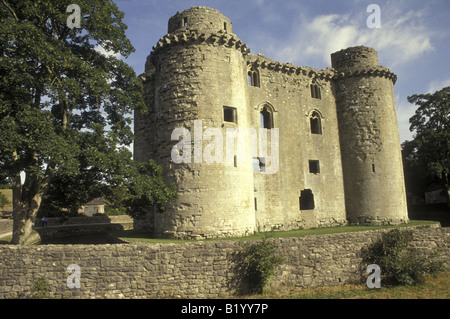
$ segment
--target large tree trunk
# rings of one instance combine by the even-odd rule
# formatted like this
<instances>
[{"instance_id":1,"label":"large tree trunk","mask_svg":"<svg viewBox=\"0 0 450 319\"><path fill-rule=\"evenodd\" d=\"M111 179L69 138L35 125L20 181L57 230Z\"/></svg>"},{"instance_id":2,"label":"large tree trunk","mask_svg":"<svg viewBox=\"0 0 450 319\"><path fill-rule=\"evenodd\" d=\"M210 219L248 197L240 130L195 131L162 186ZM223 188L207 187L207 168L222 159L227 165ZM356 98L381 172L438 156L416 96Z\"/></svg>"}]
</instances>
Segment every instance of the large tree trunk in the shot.
<instances>
[{"instance_id":1,"label":"large tree trunk","mask_svg":"<svg viewBox=\"0 0 450 319\"><path fill-rule=\"evenodd\" d=\"M13 234L11 244L24 245L28 243L33 230L34 223L42 200L42 193L43 189L40 183L35 181L34 182L26 183L22 188L21 183L20 175L15 177L13 185L13 199L14 203L13 220Z\"/></svg>"}]
</instances>

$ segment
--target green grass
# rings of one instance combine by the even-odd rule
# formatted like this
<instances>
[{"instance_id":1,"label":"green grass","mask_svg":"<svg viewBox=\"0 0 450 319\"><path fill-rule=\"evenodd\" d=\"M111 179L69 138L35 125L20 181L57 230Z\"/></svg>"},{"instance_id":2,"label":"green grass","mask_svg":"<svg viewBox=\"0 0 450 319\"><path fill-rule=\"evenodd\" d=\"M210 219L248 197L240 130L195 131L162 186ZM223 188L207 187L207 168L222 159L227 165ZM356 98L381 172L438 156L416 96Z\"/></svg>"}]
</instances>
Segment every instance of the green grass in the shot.
<instances>
[{"instance_id":1,"label":"green grass","mask_svg":"<svg viewBox=\"0 0 450 319\"><path fill-rule=\"evenodd\" d=\"M376 226L352 226L332 227L308 229L302 229L287 231L275 231L271 232L272 238L281 238L298 237L312 235L318 235L343 233L363 231L394 228L399 227L422 226L432 225L438 223L434 221L413 220L408 223L400 225ZM134 243L184 243L195 242L198 240L192 239L183 240L173 239L153 238L151 234L143 232L139 232L132 230L125 230L115 234L119 239L125 242ZM238 237L214 239L206 239L207 241L230 240L239 241L260 240L268 233L260 232L246 237ZM0 244L7 244L11 241L11 236L0 238Z\"/></svg>"},{"instance_id":2,"label":"green grass","mask_svg":"<svg viewBox=\"0 0 450 319\"><path fill-rule=\"evenodd\" d=\"M325 287L306 289L300 289L293 291L283 293L277 292L267 292L263 294L245 296L242 298L251 299L450 299L450 273L441 273L435 276L428 275L423 283L415 286L383 286L383 282L380 289L369 289L365 284L357 285L348 285L329 287Z\"/></svg>"},{"instance_id":3,"label":"green grass","mask_svg":"<svg viewBox=\"0 0 450 319\"><path fill-rule=\"evenodd\" d=\"M308 229L302 229L287 231L275 231L271 232L273 238L281 238L298 237L312 235L318 235L342 233L365 231L372 230L396 228L397 227L426 226L438 223L436 221L431 221L415 220L406 224L398 225L374 226L352 226L332 227ZM150 234L146 233L141 233L130 230L117 234L121 240L132 243L134 242L147 243L183 243L194 242L198 240L192 239L181 240L173 239L152 238ZM205 239L209 241L214 240L216 241L221 240L247 241L248 240L260 240L268 233L260 232L249 236L243 237L237 237L214 239Z\"/></svg>"}]
</instances>

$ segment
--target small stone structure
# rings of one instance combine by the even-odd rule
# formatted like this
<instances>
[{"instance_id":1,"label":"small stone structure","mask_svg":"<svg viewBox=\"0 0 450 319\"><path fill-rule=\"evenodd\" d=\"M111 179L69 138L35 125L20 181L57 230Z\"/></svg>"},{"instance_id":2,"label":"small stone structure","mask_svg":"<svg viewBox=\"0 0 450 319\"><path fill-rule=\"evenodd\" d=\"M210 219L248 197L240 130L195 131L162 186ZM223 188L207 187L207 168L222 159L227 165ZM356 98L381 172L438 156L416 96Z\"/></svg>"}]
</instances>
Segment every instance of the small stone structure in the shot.
<instances>
[{"instance_id":1,"label":"small stone structure","mask_svg":"<svg viewBox=\"0 0 450 319\"><path fill-rule=\"evenodd\" d=\"M256 231L279 230L343 225L348 222L364 224L398 224L408 221L400 142L393 86L397 78L389 69L379 65L376 50L362 46L350 48L331 54L332 67L321 70L273 61L260 54L252 56L246 45L234 34L231 21L216 10L204 7L194 7L170 17L167 35L160 39L149 55L142 75L147 112L135 112L134 158L139 161L153 159L162 166L166 182L177 184L179 196L176 202L168 206L165 214L150 210L146 219L135 221L135 228L154 232L158 236L180 238L207 238L248 235ZM242 150L238 148L240 134L245 131L258 133L258 143L251 135ZM174 161L174 153L184 159L181 163ZM260 141L262 133L267 135L267 143ZM266 145L267 152L260 151Z\"/></svg>"},{"instance_id":2,"label":"small stone structure","mask_svg":"<svg viewBox=\"0 0 450 319\"><path fill-rule=\"evenodd\" d=\"M50 295L55 297L64 295L71 298L214 298L239 294L244 287L239 279L242 275L241 244L236 241L219 240L172 244L126 244L104 245L52 245L30 246L0 245L0 299L19 298L29 298L34 279L44 277L47 283ZM361 251L388 230L378 230L359 232L309 236L293 238L271 239L276 245L276 254L285 259L272 279L269 288L278 291L288 291L292 289L339 285L357 282L364 283L364 270L361 266L362 257ZM434 227L413 228L413 238L409 248L426 257L437 249L440 258L450 266L450 228ZM68 266L74 264L80 266L80 287L71 289L67 285L67 279L71 274L67 272Z\"/></svg>"}]
</instances>

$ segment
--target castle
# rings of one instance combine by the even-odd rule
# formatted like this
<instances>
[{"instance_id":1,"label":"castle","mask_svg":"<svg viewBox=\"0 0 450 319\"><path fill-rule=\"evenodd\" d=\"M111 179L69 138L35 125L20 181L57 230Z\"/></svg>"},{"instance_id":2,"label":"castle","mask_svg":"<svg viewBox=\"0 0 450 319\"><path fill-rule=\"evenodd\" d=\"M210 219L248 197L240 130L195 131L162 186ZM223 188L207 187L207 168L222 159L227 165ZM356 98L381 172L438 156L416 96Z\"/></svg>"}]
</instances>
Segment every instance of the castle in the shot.
<instances>
[{"instance_id":1,"label":"castle","mask_svg":"<svg viewBox=\"0 0 450 319\"><path fill-rule=\"evenodd\" d=\"M166 183L176 183L179 195L177 201L168 205L165 214L152 209L143 220L135 220L135 228L154 232L157 236L176 238L211 238L249 235L256 231L282 230L343 225L347 223L370 224L400 224L408 221L400 142L393 87L397 76L379 64L376 50L362 46L345 49L331 55L332 67L321 70L273 61L260 54L252 55L246 45L233 33L231 21L216 10L204 7L193 7L171 17L168 24L168 32L154 47L145 64L145 72L141 75L148 112L135 114L134 158L139 161L154 159L161 165ZM246 136L244 144L234 143L227 133L245 130L259 134L256 140ZM244 151L252 160L237 159L240 145L244 145ZM268 132L263 146L260 136L263 131ZM210 146L226 145L226 152L215 148ZM266 154L253 150L265 146Z\"/></svg>"}]
</instances>

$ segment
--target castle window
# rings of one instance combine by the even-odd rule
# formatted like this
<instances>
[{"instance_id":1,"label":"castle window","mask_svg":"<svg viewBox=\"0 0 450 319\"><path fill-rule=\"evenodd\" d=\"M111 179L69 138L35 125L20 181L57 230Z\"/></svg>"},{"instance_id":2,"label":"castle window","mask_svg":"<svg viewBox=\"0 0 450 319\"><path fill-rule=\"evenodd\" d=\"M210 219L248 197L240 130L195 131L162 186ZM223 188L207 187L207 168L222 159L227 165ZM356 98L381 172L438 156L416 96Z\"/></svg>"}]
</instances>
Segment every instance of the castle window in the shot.
<instances>
[{"instance_id":1,"label":"castle window","mask_svg":"<svg viewBox=\"0 0 450 319\"><path fill-rule=\"evenodd\" d=\"M257 199L255 196L254 201L255 212L256 211L258 210L257 205Z\"/></svg>"},{"instance_id":2,"label":"castle window","mask_svg":"<svg viewBox=\"0 0 450 319\"><path fill-rule=\"evenodd\" d=\"M182 26L186 27L187 26L188 26L187 16L186 18L185 16L182 20Z\"/></svg>"},{"instance_id":3,"label":"castle window","mask_svg":"<svg viewBox=\"0 0 450 319\"><path fill-rule=\"evenodd\" d=\"M273 114L269 107L265 106L264 106L260 113L261 128L270 129L274 128L273 123Z\"/></svg>"},{"instance_id":4,"label":"castle window","mask_svg":"<svg viewBox=\"0 0 450 319\"><path fill-rule=\"evenodd\" d=\"M248 82L249 86L260 87L259 73L257 69L255 67L251 67L248 72Z\"/></svg>"},{"instance_id":5,"label":"castle window","mask_svg":"<svg viewBox=\"0 0 450 319\"><path fill-rule=\"evenodd\" d=\"M322 134L322 130L321 121L320 115L316 112L313 112L310 118L310 122L311 132L313 134Z\"/></svg>"},{"instance_id":6,"label":"castle window","mask_svg":"<svg viewBox=\"0 0 450 319\"><path fill-rule=\"evenodd\" d=\"M253 168L254 172L265 172L265 158L253 158Z\"/></svg>"},{"instance_id":7,"label":"castle window","mask_svg":"<svg viewBox=\"0 0 450 319\"><path fill-rule=\"evenodd\" d=\"M299 205L300 210L312 210L315 208L314 197L312 190L308 189L304 190L302 190L299 199Z\"/></svg>"},{"instance_id":8,"label":"castle window","mask_svg":"<svg viewBox=\"0 0 450 319\"><path fill-rule=\"evenodd\" d=\"M320 87L317 83L313 83L310 85L311 91L311 97L315 99L321 99L321 92Z\"/></svg>"},{"instance_id":9,"label":"castle window","mask_svg":"<svg viewBox=\"0 0 450 319\"><path fill-rule=\"evenodd\" d=\"M237 125L237 109L233 107L224 106L223 108L224 112L224 120L225 122L236 123Z\"/></svg>"},{"instance_id":10,"label":"castle window","mask_svg":"<svg viewBox=\"0 0 450 319\"><path fill-rule=\"evenodd\" d=\"M319 174L320 172L320 164L318 160L310 160L309 163L309 169L310 173L315 174Z\"/></svg>"},{"instance_id":11,"label":"castle window","mask_svg":"<svg viewBox=\"0 0 450 319\"><path fill-rule=\"evenodd\" d=\"M224 22L224 30L227 31L227 24L228 23Z\"/></svg>"}]
</instances>

